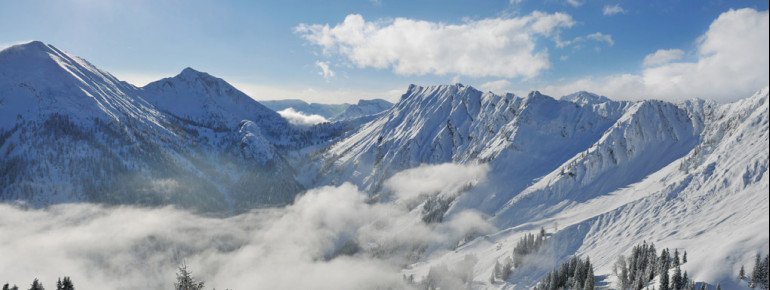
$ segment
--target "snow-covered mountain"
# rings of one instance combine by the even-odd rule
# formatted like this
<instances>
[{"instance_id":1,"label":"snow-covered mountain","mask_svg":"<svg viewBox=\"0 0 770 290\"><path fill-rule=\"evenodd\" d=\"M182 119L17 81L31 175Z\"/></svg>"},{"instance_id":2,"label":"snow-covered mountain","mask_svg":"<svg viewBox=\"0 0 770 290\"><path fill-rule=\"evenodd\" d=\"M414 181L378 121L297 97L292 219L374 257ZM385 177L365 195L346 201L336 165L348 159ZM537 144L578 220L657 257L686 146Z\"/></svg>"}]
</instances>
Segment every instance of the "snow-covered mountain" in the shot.
<instances>
[{"instance_id":1,"label":"snow-covered mountain","mask_svg":"<svg viewBox=\"0 0 770 290\"><path fill-rule=\"evenodd\" d=\"M393 104L385 100L381 99L373 99L371 100L360 100L355 104L347 106L345 110L339 114L331 118L333 120L347 120L354 119L367 116L375 115L387 110L393 106Z\"/></svg>"},{"instance_id":2,"label":"snow-covered mountain","mask_svg":"<svg viewBox=\"0 0 770 290\"><path fill-rule=\"evenodd\" d=\"M279 135L289 124L276 113L235 88L223 80L188 67L176 76L159 80L148 84L141 89L141 95L157 109L193 124L219 130L225 130L237 128L242 120L251 120L259 124L267 132L272 135Z\"/></svg>"},{"instance_id":3,"label":"snow-covered mountain","mask_svg":"<svg viewBox=\"0 0 770 290\"><path fill-rule=\"evenodd\" d=\"M423 87L412 85L394 107L350 136L332 145L320 161L319 183L330 183L352 181L372 191L377 191L383 180L396 172L421 165L449 162L470 162L500 160L492 163L493 170L526 175L504 183L504 187L523 187L531 180L548 172L590 145L622 115L624 108L631 105L624 102L613 102L590 106L581 106L569 101L558 101L534 91L526 97L520 97L509 94L503 96L481 92L469 86L453 85Z\"/></svg>"},{"instance_id":4,"label":"snow-covered mountain","mask_svg":"<svg viewBox=\"0 0 770 290\"><path fill-rule=\"evenodd\" d=\"M37 41L8 48L0 52L0 147L3 153L0 157L0 197L4 200L21 200L40 205L69 201L93 201L109 203L175 204L208 210L225 211L249 209L256 205L283 204L290 202L302 188L294 179L294 172L281 155L281 147L290 147L298 140L307 139L307 135L293 129L283 118L237 90L222 80L187 68L180 75L138 88L121 81L82 59Z\"/></svg>"},{"instance_id":5,"label":"snow-covered mountain","mask_svg":"<svg viewBox=\"0 0 770 290\"><path fill-rule=\"evenodd\" d=\"M443 215L446 219L466 209L482 211L502 232L477 239L455 250L437 254L408 268L405 274L423 278L433 266L458 263L469 254L479 257L474 279L484 283L477 288L523 288L532 286L558 262L573 254L590 256L601 276L610 273L616 258L644 240L672 248L686 248L693 257L686 267L697 281L735 283L732 277L742 263L749 264L753 254L768 244L767 231L757 232L768 227L768 88L761 90L751 97L737 103L722 105L700 100L673 103L651 100L630 102L614 100L582 91L557 100L534 91L525 97L485 93L459 84L423 87L411 85L395 106L347 137L336 142L320 154L312 168L318 172L311 181L317 184L355 183L374 194L386 193L381 183L398 171L423 165L448 162L488 164L490 171L485 182L456 195L438 195L439 206L430 198L414 209L424 215ZM561 244L552 260L538 269L515 272L506 283L491 284L487 282L496 261L504 261L520 237L545 226ZM606 275L603 283L611 283L613 278ZM733 238L725 235L737 231Z\"/></svg>"}]
</instances>

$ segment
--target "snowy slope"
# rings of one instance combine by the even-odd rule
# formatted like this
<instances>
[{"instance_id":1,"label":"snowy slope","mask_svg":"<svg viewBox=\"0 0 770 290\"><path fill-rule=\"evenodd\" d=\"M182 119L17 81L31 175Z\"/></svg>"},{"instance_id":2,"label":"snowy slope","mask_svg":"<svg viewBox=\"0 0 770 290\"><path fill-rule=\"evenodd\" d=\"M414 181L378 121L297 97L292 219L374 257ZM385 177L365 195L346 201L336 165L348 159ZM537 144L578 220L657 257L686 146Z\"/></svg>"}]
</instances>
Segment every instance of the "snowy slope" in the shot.
<instances>
[{"instance_id":1,"label":"snowy slope","mask_svg":"<svg viewBox=\"0 0 770 290\"><path fill-rule=\"evenodd\" d=\"M137 90L132 85L118 80L111 75L96 68L84 60L38 41L34 41L23 45L12 46L0 52L0 106L4 113L0 117L0 129L9 129L20 119L34 119L54 113L72 116L78 122L93 118L99 118L103 121L113 120L117 121L130 117L137 118L142 116L143 122L157 122L158 113L142 100L127 96Z\"/></svg>"},{"instance_id":2,"label":"snowy slope","mask_svg":"<svg viewBox=\"0 0 770 290\"><path fill-rule=\"evenodd\" d=\"M686 111L673 104L657 101L644 101L633 104L626 112L600 139L589 148L564 163L560 168L541 178L534 184L514 197L496 217L501 224L514 225L523 220L540 218L559 212L571 203L579 203L607 193L624 186L638 181L687 153L698 143L701 125L699 118L690 118Z\"/></svg>"},{"instance_id":3,"label":"snowy slope","mask_svg":"<svg viewBox=\"0 0 770 290\"><path fill-rule=\"evenodd\" d=\"M678 158L646 175L639 181L611 191L590 191L597 188L596 182L590 182L594 169L601 175L603 163L591 163L590 153L579 154L564 165L575 167L579 163L585 164L572 181L565 181L561 169L554 171L524 191L523 196L538 195L538 203L523 202L524 198L515 198L491 219L504 231L478 239L455 250L439 254L406 270L408 274L425 275L431 266L455 263L471 253L480 259L474 273L477 289L524 289L531 286L560 261L574 254L590 257L596 268L596 274L608 283L613 282L612 265L619 255L628 255L631 248L642 241L654 242L659 249L664 247L684 249L689 253L689 262L682 267L696 280L715 284L720 281L724 289L737 289L746 287L745 282L738 283L735 277L741 265L750 267L755 253L767 253L769 220L768 214L768 89L764 88L753 96L738 102L721 106L700 102L695 105L703 114L703 126L696 145ZM540 226L553 233L553 252L542 260L539 266L516 270L505 283L490 284L488 280L495 262L509 256L517 240L524 234L536 231ZM573 187L563 188L564 182L570 182ZM680 105L693 109L693 103ZM677 130L657 132L672 134Z\"/></svg>"}]
</instances>

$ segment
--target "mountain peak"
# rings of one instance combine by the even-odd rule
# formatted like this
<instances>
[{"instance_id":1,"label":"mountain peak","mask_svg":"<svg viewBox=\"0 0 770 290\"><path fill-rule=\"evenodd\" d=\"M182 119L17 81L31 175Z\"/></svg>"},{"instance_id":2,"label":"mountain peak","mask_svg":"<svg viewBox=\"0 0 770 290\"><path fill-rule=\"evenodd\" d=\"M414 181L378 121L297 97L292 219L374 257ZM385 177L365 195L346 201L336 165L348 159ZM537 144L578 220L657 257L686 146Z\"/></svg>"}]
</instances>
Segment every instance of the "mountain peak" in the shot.
<instances>
[{"instance_id":1,"label":"mountain peak","mask_svg":"<svg viewBox=\"0 0 770 290\"><path fill-rule=\"evenodd\" d=\"M453 94L462 91L466 91L482 93L473 87L465 85L460 83L455 84L434 85L422 86L410 84L404 96L415 95L436 95Z\"/></svg>"},{"instance_id":2,"label":"mountain peak","mask_svg":"<svg viewBox=\"0 0 770 290\"><path fill-rule=\"evenodd\" d=\"M40 41L31 41L31 42L13 45L7 48L0 51L4 55L16 55L22 58L36 57L40 57L49 55L54 54L58 54L53 46L48 45Z\"/></svg>"},{"instance_id":3,"label":"mountain peak","mask_svg":"<svg viewBox=\"0 0 770 290\"><path fill-rule=\"evenodd\" d=\"M585 91L578 91L580 92L573 93L562 97L561 100L572 102L581 105L590 105L603 103L611 101L611 99L600 95Z\"/></svg>"},{"instance_id":4,"label":"mountain peak","mask_svg":"<svg viewBox=\"0 0 770 290\"><path fill-rule=\"evenodd\" d=\"M13 45L7 48L8 50L25 51L50 51L51 49L48 45L40 41L32 41L30 42Z\"/></svg>"},{"instance_id":5,"label":"mountain peak","mask_svg":"<svg viewBox=\"0 0 770 290\"><path fill-rule=\"evenodd\" d=\"M209 74L208 73L199 71L190 67L186 67L176 76L174 77L177 78L186 79L190 80L200 78L204 78L206 79L211 78L215 78Z\"/></svg>"}]
</instances>

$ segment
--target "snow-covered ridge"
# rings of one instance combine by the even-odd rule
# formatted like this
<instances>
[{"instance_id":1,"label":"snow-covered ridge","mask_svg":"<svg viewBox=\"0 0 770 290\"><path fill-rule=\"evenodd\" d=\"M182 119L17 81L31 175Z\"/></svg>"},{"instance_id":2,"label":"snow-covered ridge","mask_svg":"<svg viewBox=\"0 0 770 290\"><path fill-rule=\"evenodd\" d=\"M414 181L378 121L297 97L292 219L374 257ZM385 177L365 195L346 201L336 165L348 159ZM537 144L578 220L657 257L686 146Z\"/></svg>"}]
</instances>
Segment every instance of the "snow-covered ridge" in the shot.
<instances>
[{"instance_id":1,"label":"snow-covered ridge","mask_svg":"<svg viewBox=\"0 0 770 290\"><path fill-rule=\"evenodd\" d=\"M146 121L157 123L159 117L156 111L141 99L129 97L137 89L131 85L118 80L110 74L100 70L84 60L38 41L34 41L26 44L12 46L0 52L0 86L3 97L3 108L13 114L4 114L0 118L0 128L10 128L18 116L25 118L33 118L55 112L62 114L70 115L78 121L88 118L103 118L117 121L129 117L135 118L141 117Z\"/></svg>"},{"instance_id":2,"label":"snow-covered ridge","mask_svg":"<svg viewBox=\"0 0 770 290\"><path fill-rule=\"evenodd\" d=\"M119 80L82 59L40 41L10 47L0 52L0 148L4 153L0 158L3 168L0 172L0 199L5 200L21 200L37 205L74 201L89 201L109 203L173 204L205 210L224 211L241 211L257 206L289 203L302 188L294 179L294 171L283 156L283 148L293 148L320 141L315 136L335 137L344 127L306 132L293 128L281 117L236 89L223 80L188 68L175 77L164 79L139 88Z\"/></svg>"}]
</instances>

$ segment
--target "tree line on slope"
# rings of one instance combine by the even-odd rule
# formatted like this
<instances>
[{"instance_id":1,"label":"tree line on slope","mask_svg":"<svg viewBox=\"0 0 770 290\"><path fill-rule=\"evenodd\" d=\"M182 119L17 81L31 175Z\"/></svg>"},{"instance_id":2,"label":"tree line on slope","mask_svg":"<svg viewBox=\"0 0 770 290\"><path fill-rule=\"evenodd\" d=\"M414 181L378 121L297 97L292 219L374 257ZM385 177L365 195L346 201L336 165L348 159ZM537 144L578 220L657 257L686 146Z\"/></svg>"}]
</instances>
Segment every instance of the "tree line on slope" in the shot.
<instances>
[{"instance_id":1,"label":"tree line on slope","mask_svg":"<svg viewBox=\"0 0 770 290\"><path fill-rule=\"evenodd\" d=\"M656 289L654 284L652 289L665 290L692 290L699 289L706 290L708 284L704 282L696 282L689 277L687 271L681 271L681 265L687 263L687 252L683 251L681 258L679 250L675 248L673 256L668 248L662 250L660 256L656 255L656 250L653 243L647 244L645 240L641 245L636 245L632 250L632 254L628 257L621 255L613 267L613 273L617 278L617 288L622 289L647 289L655 278L659 277ZM739 280L746 281L750 288L768 289L768 258L766 254L763 260L761 255L757 254L754 267L750 277L746 275L745 266L741 266L738 276ZM717 282L715 289L722 290L721 284Z\"/></svg>"},{"instance_id":2,"label":"tree line on slope","mask_svg":"<svg viewBox=\"0 0 770 290\"><path fill-rule=\"evenodd\" d=\"M659 275L658 290L675 290L696 289L697 284L691 279L686 271L682 272L681 265L687 263L688 259L687 252L683 251L680 256L679 249L674 249L673 256L668 248L662 250L659 256L656 251L654 243L648 243L645 241L640 245L633 246L632 254L628 257L621 255L618 259L613 268L613 273L617 278L618 287L622 289L635 289L637 290L645 288ZM705 289L706 283L700 283L700 288ZM716 287L721 290L721 285ZM674 269L671 275L671 269Z\"/></svg>"},{"instance_id":3,"label":"tree line on slope","mask_svg":"<svg viewBox=\"0 0 770 290\"><path fill-rule=\"evenodd\" d=\"M174 284L174 290L204 290L204 282L194 278L191 272L185 264L184 264L178 268L178 272L176 274L176 281ZM56 290L75 290L74 283L73 283L70 277L59 278L56 284ZM29 290L45 290L43 285L36 277L30 286ZM7 282L2 288L2 290L18 290L20 289L17 285L10 286Z\"/></svg>"},{"instance_id":4,"label":"tree line on slope","mask_svg":"<svg viewBox=\"0 0 770 290\"><path fill-rule=\"evenodd\" d=\"M574 256L567 261L561 264L561 266L553 270L534 287L535 290L548 290L567 289L590 290L594 290L595 286L595 281L594 270L589 258L584 259Z\"/></svg>"},{"instance_id":5,"label":"tree line on slope","mask_svg":"<svg viewBox=\"0 0 770 290\"><path fill-rule=\"evenodd\" d=\"M56 290L74 290L74 284L70 278L65 276L64 278L59 278L56 284ZM44 290L43 286L39 279L35 278L31 284L29 290ZM11 286L7 283L3 285L2 290L19 290L19 287L15 285Z\"/></svg>"}]
</instances>

